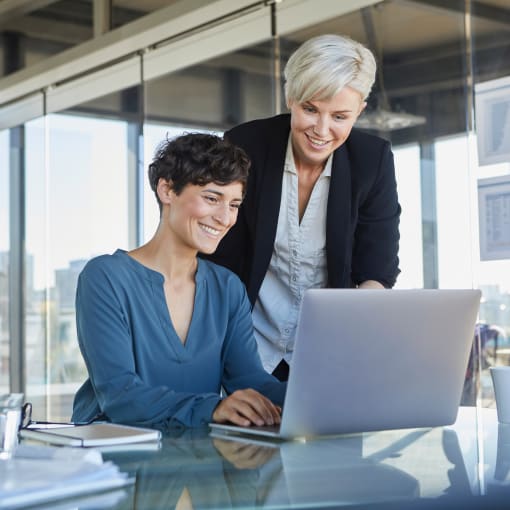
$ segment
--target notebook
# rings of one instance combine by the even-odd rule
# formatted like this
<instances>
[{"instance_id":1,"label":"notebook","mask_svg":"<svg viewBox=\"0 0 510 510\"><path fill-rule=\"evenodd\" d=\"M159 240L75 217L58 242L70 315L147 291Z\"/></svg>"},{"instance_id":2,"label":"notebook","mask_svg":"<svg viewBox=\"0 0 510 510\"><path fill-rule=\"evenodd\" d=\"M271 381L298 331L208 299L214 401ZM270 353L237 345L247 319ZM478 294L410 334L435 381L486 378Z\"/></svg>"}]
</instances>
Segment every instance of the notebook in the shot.
<instances>
[{"instance_id":1,"label":"notebook","mask_svg":"<svg viewBox=\"0 0 510 510\"><path fill-rule=\"evenodd\" d=\"M305 292L302 303L280 427L240 427L235 425L211 423L213 430L231 431L289 439L393 429L442 426L451 424L455 421L460 401L481 295L478 289L420 289L406 290L312 289Z\"/></svg>"},{"instance_id":2,"label":"notebook","mask_svg":"<svg viewBox=\"0 0 510 510\"><path fill-rule=\"evenodd\" d=\"M86 425L68 426L49 428L26 428L20 430L20 437L28 439L33 439L52 444L72 446L95 447L157 441L161 440L161 432L156 430L110 423L94 423Z\"/></svg>"}]
</instances>

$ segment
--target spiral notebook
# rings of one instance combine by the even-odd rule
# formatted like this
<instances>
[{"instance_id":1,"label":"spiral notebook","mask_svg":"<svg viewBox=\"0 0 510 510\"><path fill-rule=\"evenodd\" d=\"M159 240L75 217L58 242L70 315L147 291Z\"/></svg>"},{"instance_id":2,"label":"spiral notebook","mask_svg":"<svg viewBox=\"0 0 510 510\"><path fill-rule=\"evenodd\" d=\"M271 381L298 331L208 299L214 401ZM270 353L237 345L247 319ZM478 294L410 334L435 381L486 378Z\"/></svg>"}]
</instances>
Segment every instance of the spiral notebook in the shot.
<instances>
[{"instance_id":1,"label":"spiral notebook","mask_svg":"<svg viewBox=\"0 0 510 510\"><path fill-rule=\"evenodd\" d=\"M91 423L93 424L47 428L25 428L20 431L20 437L27 439L33 439L51 444L72 446L91 447L147 442L158 442L161 438L161 432L157 430L110 423Z\"/></svg>"}]
</instances>

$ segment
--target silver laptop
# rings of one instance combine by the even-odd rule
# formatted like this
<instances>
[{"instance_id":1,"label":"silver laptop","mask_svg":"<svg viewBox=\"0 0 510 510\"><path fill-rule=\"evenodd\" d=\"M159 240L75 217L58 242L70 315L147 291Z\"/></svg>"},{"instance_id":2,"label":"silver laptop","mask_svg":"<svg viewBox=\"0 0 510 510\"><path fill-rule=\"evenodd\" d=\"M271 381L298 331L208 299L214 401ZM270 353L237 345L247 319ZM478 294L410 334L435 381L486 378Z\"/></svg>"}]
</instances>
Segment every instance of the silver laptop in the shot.
<instances>
[{"instance_id":1,"label":"silver laptop","mask_svg":"<svg viewBox=\"0 0 510 510\"><path fill-rule=\"evenodd\" d=\"M234 425L210 423L212 429L239 432L289 439L392 429L441 426L451 424L455 421L459 405L481 297L481 291L472 289L452 290L423 289L407 290L310 289L304 293L280 427L241 427Z\"/></svg>"}]
</instances>

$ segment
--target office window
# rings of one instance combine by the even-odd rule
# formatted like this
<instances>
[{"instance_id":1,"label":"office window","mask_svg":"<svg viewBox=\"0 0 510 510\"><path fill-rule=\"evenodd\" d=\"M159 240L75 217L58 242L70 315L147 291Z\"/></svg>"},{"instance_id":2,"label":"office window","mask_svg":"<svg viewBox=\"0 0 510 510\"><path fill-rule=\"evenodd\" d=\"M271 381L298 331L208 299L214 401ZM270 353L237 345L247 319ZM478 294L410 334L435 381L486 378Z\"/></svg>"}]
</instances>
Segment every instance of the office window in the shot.
<instances>
[{"instance_id":1,"label":"office window","mask_svg":"<svg viewBox=\"0 0 510 510\"><path fill-rule=\"evenodd\" d=\"M472 172L467 140L469 108L467 94L464 13L461 8L433 7L420 2L395 0L381 2L281 35L282 68L290 54L298 45L311 37L326 33L348 35L369 47L375 55L378 67L376 79L365 110L357 124L358 128L390 140L393 149L399 198L402 207L399 254L401 273L397 279L396 288L472 287L474 283L473 232ZM466 385L472 383L467 376Z\"/></svg>"},{"instance_id":2,"label":"office window","mask_svg":"<svg viewBox=\"0 0 510 510\"><path fill-rule=\"evenodd\" d=\"M35 416L53 419L70 419L72 396L86 377L86 371L79 349L76 334L74 300L78 275L88 259L100 254L113 252L117 248L128 249L128 234L127 125L122 121L63 113L49 115L44 122L38 121L26 125L27 169L27 244L26 379L27 396L34 404Z\"/></svg>"},{"instance_id":3,"label":"office window","mask_svg":"<svg viewBox=\"0 0 510 510\"><path fill-rule=\"evenodd\" d=\"M159 222L159 207L154 193L150 187L148 179L148 166L153 158L158 147L164 140L169 140L188 132L208 132L222 136L221 132L211 130L195 128L190 129L183 126L169 126L147 123L144 127L144 170L143 175L144 229L144 242L150 240L155 233Z\"/></svg>"},{"instance_id":4,"label":"office window","mask_svg":"<svg viewBox=\"0 0 510 510\"><path fill-rule=\"evenodd\" d=\"M393 148L399 202L403 211L400 223L399 265L401 272L397 279L396 288L423 288L423 253L422 249L423 243L420 175L420 157L418 144L412 144Z\"/></svg>"},{"instance_id":5,"label":"office window","mask_svg":"<svg viewBox=\"0 0 510 510\"><path fill-rule=\"evenodd\" d=\"M241 121L264 117L285 109L275 56L278 42L282 68L291 52L305 39L323 33L344 33L368 45L376 54L379 71L366 111L358 126L391 140L395 157L399 197L402 205L400 258L402 271L396 287L434 287L479 286L484 292L479 321L490 329L484 362L509 364L510 260L480 261L478 232L477 179L510 174L509 163L479 167L472 133L470 85L510 75L508 7L501 1L490 3L427 2L408 0L390 0L345 12L344 2L328 3L327 9L317 9L314 2L283 2L276 5L278 39L270 40L269 6L220 24L213 23L211 29L158 44L135 60L144 62L145 88L132 87L113 94L108 93L133 84L122 79L97 81L90 75L83 76L80 92L66 96L83 103L69 110L69 105L51 108L52 100L44 103L57 113L26 123L26 321L27 395L34 403L36 418L69 418L71 396L86 374L76 345L73 300L76 276L87 258L121 247L131 248L152 236L160 216L152 191L148 189L146 170L156 146L164 138L186 131L211 131L220 133ZM1 41L0 64L5 64L7 52L23 46L24 54L18 65L29 66L92 37L92 3L68 13L63 1L47 6L36 5L22 20L27 32ZM9 181L9 132L0 132L0 390L8 384L8 323ZM121 26L160 7L113 1L113 26ZM51 19L54 29L41 41L34 34ZM472 38L466 38L464 9L471 9ZM47 100L70 84L60 83L45 92ZM145 105L143 141L140 105ZM485 374L482 378L482 387L490 385ZM97 92L104 97L89 100Z\"/></svg>"},{"instance_id":6,"label":"office window","mask_svg":"<svg viewBox=\"0 0 510 510\"><path fill-rule=\"evenodd\" d=\"M9 130L0 131L0 393L4 393L9 391L9 257L10 241L9 236L10 230L9 223L9 169L10 165L9 158Z\"/></svg>"},{"instance_id":7,"label":"office window","mask_svg":"<svg viewBox=\"0 0 510 510\"><path fill-rule=\"evenodd\" d=\"M225 129L249 119L271 116L273 94L270 49L267 42L243 49L173 73L148 81L145 88L144 164L144 240L150 239L154 233L159 221L159 212L154 195L148 184L147 175L147 168L159 143L166 138L171 138L186 132L209 132L221 135Z\"/></svg>"},{"instance_id":8,"label":"office window","mask_svg":"<svg viewBox=\"0 0 510 510\"><path fill-rule=\"evenodd\" d=\"M400 252L400 264L402 272L397 281L397 288L422 287L437 287L439 283L437 258L438 246L437 231L438 223L442 221L436 208L436 190L435 179L437 171L432 139L466 132L465 62L463 13L448 9L432 8L419 2L383 2L350 12L281 36L281 49L283 64L298 45L311 37L326 33L335 33L349 36L370 48L374 54L378 65L377 76L365 110L357 123L357 127L387 139L391 142L394 154L399 198L402 206ZM433 46L425 34L430 32L432 26L436 35ZM448 258L444 267L456 265L454 258ZM469 271L464 277L472 278Z\"/></svg>"},{"instance_id":9,"label":"office window","mask_svg":"<svg viewBox=\"0 0 510 510\"><path fill-rule=\"evenodd\" d=\"M487 164L486 158L479 165L478 144L478 137L483 137L484 145L488 142L492 148L506 148L501 152L509 154L508 136L510 116L507 105L503 101L495 111L494 122L490 126L498 129L491 130L479 130L478 121L475 125L475 135L470 142L470 161L474 169L473 190L473 206L477 212L472 239L476 256L475 272L477 283L483 294L480 310L480 364L482 369L480 384L483 406L495 407L493 388L488 368L492 365L510 365L510 257L493 260L485 260L480 257L480 245L483 237L479 231L478 219L484 211L478 211L478 180L490 178L502 178L510 180L510 157L497 164ZM477 87L486 82L510 76L510 25L509 21L510 7L508 2L490 2L490 10L485 3L472 2L472 30L473 82L475 86L475 122L484 113L477 110L476 95ZM503 204L508 203L508 196L503 193L497 202L502 208L493 210L503 225L508 225L508 207ZM502 239L508 239L508 229L503 232ZM479 228L485 228L486 224Z\"/></svg>"},{"instance_id":10,"label":"office window","mask_svg":"<svg viewBox=\"0 0 510 510\"><path fill-rule=\"evenodd\" d=\"M437 219L438 273L439 288L468 288L474 285L472 239L476 225L473 224L471 214L475 206L473 190L471 186L472 182L469 159L469 150L467 136L462 135L436 141L435 146Z\"/></svg>"},{"instance_id":11,"label":"office window","mask_svg":"<svg viewBox=\"0 0 510 510\"><path fill-rule=\"evenodd\" d=\"M436 141L437 183L438 249L439 273L439 287L448 288L478 287L483 291L477 331L480 341L479 352L481 369L479 387L483 405L493 407L495 403L489 367L493 365L510 365L510 259L483 260L480 255L480 232L477 183L479 179L510 175L510 164L506 163L494 165L479 166L476 148L476 137L462 135Z\"/></svg>"},{"instance_id":12,"label":"office window","mask_svg":"<svg viewBox=\"0 0 510 510\"><path fill-rule=\"evenodd\" d=\"M479 249L479 243L474 243L474 248L477 252L475 271L478 287L484 292L480 308L480 351L482 372L480 382L482 401L485 406L495 407L495 401L493 387L489 370L491 365L510 365L510 259L490 260L481 259ZM474 206L477 207L477 186L478 180L494 177L503 177L510 180L510 162L491 165L477 166L476 139L472 144L474 154L472 159L475 163ZM481 236L478 229L484 228L483 224L479 225L477 216L474 239L479 240ZM503 208L499 211L502 215L501 220L508 222L509 213ZM499 203L504 203L506 197L502 196Z\"/></svg>"}]
</instances>

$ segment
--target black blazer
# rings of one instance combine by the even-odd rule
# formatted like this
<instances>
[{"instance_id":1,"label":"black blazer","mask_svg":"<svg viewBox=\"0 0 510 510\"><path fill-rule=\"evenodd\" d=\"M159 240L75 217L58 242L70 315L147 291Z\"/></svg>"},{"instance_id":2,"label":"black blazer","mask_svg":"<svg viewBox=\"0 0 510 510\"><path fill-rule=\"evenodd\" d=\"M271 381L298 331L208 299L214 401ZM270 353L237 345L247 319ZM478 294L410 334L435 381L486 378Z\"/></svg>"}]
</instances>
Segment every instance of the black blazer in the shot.
<instances>
[{"instance_id":1,"label":"black blazer","mask_svg":"<svg viewBox=\"0 0 510 510\"><path fill-rule=\"evenodd\" d=\"M327 209L326 243L328 278L328 286L335 288L351 287L370 279L378 281L386 287L393 287L398 273L398 252L400 207L398 203L393 158L389 141L353 129L345 143L334 152ZM285 157L290 128L290 115L286 114L266 119L256 120L242 124L225 133L225 137L245 149L252 162L245 198L240 209L237 222L221 242L216 252L208 258L233 270L246 285L250 301L254 304L271 259L278 221Z\"/></svg>"}]
</instances>

